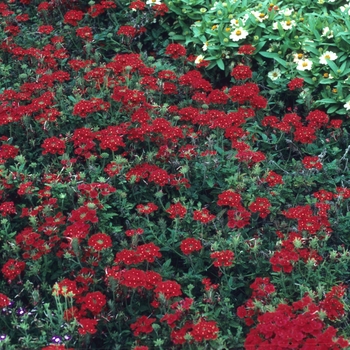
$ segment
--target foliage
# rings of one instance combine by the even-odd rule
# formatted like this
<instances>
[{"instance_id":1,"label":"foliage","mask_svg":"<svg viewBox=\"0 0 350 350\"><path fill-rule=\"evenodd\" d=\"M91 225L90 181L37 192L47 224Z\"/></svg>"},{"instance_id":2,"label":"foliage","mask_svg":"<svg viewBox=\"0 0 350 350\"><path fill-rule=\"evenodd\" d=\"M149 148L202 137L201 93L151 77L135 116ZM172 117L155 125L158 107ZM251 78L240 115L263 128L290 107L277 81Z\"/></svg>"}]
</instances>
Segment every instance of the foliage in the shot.
<instances>
[{"instance_id":1,"label":"foliage","mask_svg":"<svg viewBox=\"0 0 350 350\"><path fill-rule=\"evenodd\" d=\"M7 349L135 349L255 349L263 346L347 348L350 329L347 315L349 272L349 124L346 110L324 110L328 102L308 103L299 97L310 87L309 72L291 74L287 64L279 82L263 74L271 59L282 65L288 52L288 46L280 59L268 53L264 36L271 35L273 15L280 19L281 14L270 10L268 19L258 23L250 16L244 29L259 36L251 46L233 43L229 48L236 59L242 59L242 65L223 66L227 74L225 82L216 81L221 73L213 73L215 48L209 61L198 60L190 40L184 41L176 33L200 18L210 21L214 13L209 2L187 2L134 1L126 5L115 1L87 2L81 1L39 1L21 0L0 3L1 25L0 138L0 246L0 305L2 309L0 347ZM236 2L221 8L243 16L249 10L248 3ZM218 28L209 30L223 42L228 34L223 16ZM304 4L294 10L299 15L321 10L317 4L308 7ZM345 73L347 66L344 46L336 48ZM348 88L338 80L337 87L345 96ZM289 94L285 105L278 100L287 90ZM315 32L304 26L305 40ZM328 92L321 83L317 97ZM287 34L279 26L274 35ZM309 58L315 60L315 50L310 50Z\"/></svg>"}]
</instances>

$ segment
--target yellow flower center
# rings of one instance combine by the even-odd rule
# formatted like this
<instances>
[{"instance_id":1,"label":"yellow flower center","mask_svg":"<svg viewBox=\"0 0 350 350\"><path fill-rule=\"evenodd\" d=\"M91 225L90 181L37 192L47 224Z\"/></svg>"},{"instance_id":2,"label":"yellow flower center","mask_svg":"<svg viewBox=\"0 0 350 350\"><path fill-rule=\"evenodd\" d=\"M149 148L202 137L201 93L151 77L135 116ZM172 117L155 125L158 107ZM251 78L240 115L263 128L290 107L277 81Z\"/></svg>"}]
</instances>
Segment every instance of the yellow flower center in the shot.
<instances>
[{"instance_id":1,"label":"yellow flower center","mask_svg":"<svg viewBox=\"0 0 350 350\"><path fill-rule=\"evenodd\" d=\"M302 65L303 67L307 67L308 66L307 62L303 62Z\"/></svg>"},{"instance_id":2,"label":"yellow flower center","mask_svg":"<svg viewBox=\"0 0 350 350\"><path fill-rule=\"evenodd\" d=\"M325 59L330 59L330 55L325 55Z\"/></svg>"},{"instance_id":3,"label":"yellow flower center","mask_svg":"<svg viewBox=\"0 0 350 350\"><path fill-rule=\"evenodd\" d=\"M291 25L291 21L289 19L287 22L286 20L286 25L289 26Z\"/></svg>"},{"instance_id":4,"label":"yellow flower center","mask_svg":"<svg viewBox=\"0 0 350 350\"><path fill-rule=\"evenodd\" d=\"M227 28L225 29L227 33L228 32L232 29L230 28Z\"/></svg>"},{"instance_id":5,"label":"yellow flower center","mask_svg":"<svg viewBox=\"0 0 350 350\"><path fill-rule=\"evenodd\" d=\"M239 30L236 30L236 35L239 36L243 33Z\"/></svg>"},{"instance_id":6,"label":"yellow flower center","mask_svg":"<svg viewBox=\"0 0 350 350\"><path fill-rule=\"evenodd\" d=\"M302 59L303 58L303 54L300 53L297 55L298 59Z\"/></svg>"},{"instance_id":7,"label":"yellow flower center","mask_svg":"<svg viewBox=\"0 0 350 350\"><path fill-rule=\"evenodd\" d=\"M212 26L212 30L213 30L217 29L217 25L213 25L215 26Z\"/></svg>"},{"instance_id":8,"label":"yellow flower center","mask_svg":"<svg viewBox=\"0 0 350 350\"><path fill-rule=\"evenodd\" d=\"M332 90L333 93L337 93L337 89L335 88L333 89Z\"/></svg>"},{"instance_id":9,"label":"yellow flower center","mask_svg":"<svg viewBox=\"0 0 350 350\"><path fill-rule=\"evenodd\" d=\"M259 16L261 18L265 17L265 14L264 13L260 13Z\"/></svg>"},{"instance_id":10,"label":"yellow flower center","mask_svg":"<svg viewBox=\"0 0 350 350\"><path fill-rule=\"evenodd\" d=\"M324 78L328 78L329 76L329 74L328 73L324 73L323 76Z\"/></svg>"}]
</instances>

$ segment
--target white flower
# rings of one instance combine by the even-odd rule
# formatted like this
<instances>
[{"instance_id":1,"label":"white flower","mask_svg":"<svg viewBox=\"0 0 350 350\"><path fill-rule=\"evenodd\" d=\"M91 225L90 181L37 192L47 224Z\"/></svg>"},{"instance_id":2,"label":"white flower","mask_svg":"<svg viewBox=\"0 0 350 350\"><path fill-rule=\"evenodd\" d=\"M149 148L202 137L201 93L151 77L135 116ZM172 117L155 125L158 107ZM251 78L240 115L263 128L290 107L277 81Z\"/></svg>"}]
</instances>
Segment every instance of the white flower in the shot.
<instances>
[{"instance_id":1,"label":"white flower","mask_svg":"<svg viewBox=\"0 0 350 350\"><path fill-rule=\"evenodd\" d=\"M320 64L324 64L326 65L328 64L326 59L333 61L339 57L334 52L330 51L325 51L327 52L324 52L322 56L320 58Z\"/></svg>"},{"instance_id":2,"label":"white flower","mask_svg":"<svg viewBox=\"0 0 350 350\"><path fill-rule=\"evenodd\" d=\"M202 45L202 50L205 51L207 51L208 47L208 42L205 42L203 46Z\"/></svg>"},{"instance_id":3,"label":"white flower","mask_svg":"<svg viewBox=\"0 0 350 350\"><path fill-rule=\"evenodd\" d=\"M348 101L344 104L344 108L347 110L350 110L350 100Z\"/></svg>"},{"instance_id":4,"label":"white flower","mask_svg":"<svg viewBox=\"0 0 350 350\"><path fill-rule=\"evenodd\" d=\"M257 11L252 11L251 13L260 23L264 21L264 20L268 18L268 16L263 13L261 13Z\"/></svg>"},{"instance_id":5,"label":"white flower","mask_svg":"<svg viewBox=\"0 0 350 350\"><path fill-rule=\"evenodd\" d=\"M300 53L295 53L297 54L293 54L293 58L294 56L293 61L294 63L298 63L298 62L303 60L305 58L304 54Z\"/></svg>"},{"instance_id":6,"label":"white flower","mask_svg":"<svg viewBox=\"0 0 350 350\"><path fill-rule=\"evenodd\" d=\"M195 64L199 64L200 63L204 60L204 56L203 55L199 55L199 57L198 55L194 62Z\"/></svg>"},{"instance_id":7,"label":"white flower","mask_svg":"<svg viewBox=\"0 0 350 350\"><path fill-rule=\"evenodd\" d=\"M231 26L234 27L238 27L242 24L243 25L245 25L246 21L249 19L249 15L247 14L246 14L242 17L244 18L238 19L232 19L230 22Z\"/></svg>"},{"instance_id":8,"label":"white flower","mask_svg":"<svg viewBox=\"0 0 350 350\"><path fill-rule=\"evenodd\" d=\"M299 61L297 66L296 69L301 71L310 70L311 70L313 63L311 60L307 59L304 59Z\"/></svg>"},{"instance_id":9,"label":"white flower","mask_svg":"<svg viewBox=\"0 0 350 350\"><path fill-rule=\"evenodd\" d=\"M268 73L268 77L272 80L274 81L275 80L279 79L281 75L281 73L280 69L276 68L274 70Z\"/></svg>"},{"instance_id":10,"label":"white flower","mask_svg":"<svg viewBox=\"0 0 350 350\"><path fill-rule=\"evenodd\" d=\"M280 22L282 27L284 30L288 30L296 26L296 22L293 20L288 20L286 21L282 21Z\"/></svg>"},{"instance_id":11,"label":"white flower","mask_svg":"<svg viewBox=\"0 0 350 350\"><path fill-rule=\"evenodd\" d=\"M241 27L237 28L236 27L232 33L231 31L230 38L234 41L238 41L244 39L249 35L248 31L247 31Z\"/></svg>"},{"instance_id":12,"label":"white flower","mask_svg":"<svg viewBox=\"0 0 350 350\"><path fill-rule=\"evenodd\" d=\"M326 36L327 38L331 38L333 37L333 33L332 29L331 31L329 27L325 27L323 30L321 37L322 36Z\"/></svg>"},{"instance_id":13,"label":"white flower","mask_svg":"<svg viewBox=\"0 0 350 350\"><path fill-rule=\"evenodd\" d=\"M285 16L290 17L294 11L294 9L289 9L287 8L281 11Z\"/></svg>"},{"instance_id":14,"label":"white flower","mask_svg":"<svg viewBox=\"0 0 350 350\"><path fill-rule=\"evenodd\" d=\"M160 5L162 4L160 0L147 0L146 3L146 5L153 5L151 6L156 5Z\"/></svg>"}]
</instances>

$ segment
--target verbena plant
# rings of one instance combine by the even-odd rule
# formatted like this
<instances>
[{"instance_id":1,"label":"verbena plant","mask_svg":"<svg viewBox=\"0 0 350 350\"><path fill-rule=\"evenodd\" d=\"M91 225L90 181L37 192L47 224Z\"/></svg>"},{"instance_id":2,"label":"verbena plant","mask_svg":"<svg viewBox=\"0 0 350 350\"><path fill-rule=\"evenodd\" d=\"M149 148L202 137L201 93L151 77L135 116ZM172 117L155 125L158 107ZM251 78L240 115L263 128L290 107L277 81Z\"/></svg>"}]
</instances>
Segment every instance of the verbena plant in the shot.
<instances>
[{"instance_id":1,"label":"verbena plant","mask_svg":"<svg viewBox=\"0 0 350 350\"><path fill-rule=\"evenodd\" d=\"M225 80L217 80L220 75L213 65L197 55L190 41L182 42L176 31L212 11L208 3L177 2L177 6L159 1L131 2L39 1L21 0L0 3L1 26L0 99L0 211L1 215L0 346L5 349L259 349L347 349L350 330L348 319L349 245L349 124L345 110L326 110L327 104L302 103L310 83L306 71L294 75L286 69L280 86L274 75L264 76L266 57L282 64L287 58L268 54L263 38L271 34L273 23L248 21L260 33L255 41L240 41L231 46L232 53L242 63L227 67ZM222 9L244 16L249 3L226 4ZM300 3L292 5L307 13L320 11L321 7L304 7ZM214 29L225 37L229 32L222 27ZM277 100L287 92L284 104ZM318 97L328 91L321 86ZM276 18L283 15L274 8ZM338 89L347 92L345 83Z\"/></svg>"}]
</instances>

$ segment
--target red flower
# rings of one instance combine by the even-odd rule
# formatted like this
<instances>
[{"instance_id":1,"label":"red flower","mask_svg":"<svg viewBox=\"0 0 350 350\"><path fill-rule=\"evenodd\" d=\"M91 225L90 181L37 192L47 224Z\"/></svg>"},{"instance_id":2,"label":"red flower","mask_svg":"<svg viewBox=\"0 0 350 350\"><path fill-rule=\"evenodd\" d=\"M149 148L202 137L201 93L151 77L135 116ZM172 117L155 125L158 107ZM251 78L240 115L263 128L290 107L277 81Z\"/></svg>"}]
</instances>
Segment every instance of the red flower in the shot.
<instances>
[{"instance_id":1,"label":"red flower","mask_svg":"<svg viewBox=\"0 0 350 350\"><path fill-rule=\"evenodd\" d=\"M12 259L9 259L3 266L1 270L6 280L12 281L13 280L23 272L26 266L26 264L27 263Z\"/></svg>"},{"instance_id":2,"label":"red flower","mask_svg":"<svg viewBox=\"0 0 350 350\"><path fill-rule=\"evenodd\" d=\"M238 54L252 55L256 49L255 48L255 47L249 44L245 45L243 45L239 47Z\"/></svg>"},{"instance_id":3,"label":"red flower","mask_svg":"<svg viewBox=\"0 0 350 350\"><path fill-rule=\"evenodd\" d=\"M304 79L302 78L296 78L292 79L288 84L288 87L290 91L291 91L302 88L303 87Z\"/></svg>"},{"instance_id":4,"label":"red flower","mask_svg":"<svg viewBox=\"0 0 350 350\"><path fill-rule=\"evenodd\" d=\"M11 302L9 298L5 295L1 293L0 294L0 308L4 308L11 304Z\"/></svg>"},{"instance_id":5,"label":"red flower","mask_svg":"<svg viewBox=\"0 0 350 350\"><path fill-rule=\"evenodd\" d=\"M314 157L310 156L306 156L302 161L302 163L306 169L314 169L321 170L323 166L320 160L317 156Z\"/></svg>"},{"instance_id":6,"label":"red flower","mask_svg":"<svg viewBox=\"0 0 350 350\"><path fill-rule=\"evenodd\" d=\"M240 203L242 198L241 198L240 194L234 192L234 191L230 189L228 190L227 190L218 195L219 201L218 199L217 203L219 206L223 206L226 205L230 207L239 208L241 207L241 203Z\"/></svg>"},{"instance_id":7,"label":"red flower","mask_svg":"<svg viewBox=\"0 0 350 350\"><path fill-rule=\"evenodd\" d=\"M135 323L131 324L130 327L133 331L134 336L138 336L142 333L143 333L147 334L152 332L153 330L152 325L156 320L156 318L150 318L146 316L142 316L138 318Z\"/></svg>"},{"instance_id":8,"label":"red flower","mask_svg":"<svg viewBox=\"0 0 350 350\"><path fill-rule=\"evenodd\" d=\"M126 230L125 233L126 236L131 237L135 235L142 235L144 232L145 231L141 228L137 228L139 229L134 229Z\"/></svg>"},{"instance_id":9,"label":"red flower","mask_svg":"<svg viewBox=\"0 0 350 350\"><path fill-rule=\"evenodd\" d=\"M254 202L250 204L249 209L251 211L254 213L258 212L260 217L265 219L270 212L270 210L269 209L271 205L268 199L266 198L264 198L258 197Z\"/></svg>"},{"instance_id":10,"label":"red flower","mask_svg":"<svg viewBox=\"0 0 350 350\"><path fill-rule=\"evenodd\" d=\"M139 214L143 214L148 215L152 213L158 209L158 206L153 203L150 202L146 204L140 204L136 206L136 208L139 213Z\"/></svg>"},{"instance_id":11,"label":"red flower","mask_svg":"<svg viewBox=\"0 0 350 350\"><path fill-rule=\"evenodd\" d=\"M129 5L129 7L130 9L134 11L139 10L144 10L146 6L145 2L138 0L134 1Z\"/></svg>"},{"instance_id":12,"label":"red flower","mask_svg":"<svg viewBox=\"0 0 350 350\"><path fill-rule=\"evenodd\" d=\"M294 133L294 140L306 144L311 144L315 139L316 141L315 129L311 127L307 126L301 126L297 128L296 129Z\"/></svg>"},{"instance_id":13,"label":"red flower","mask_svg":"<svg viewBox=\"0 0 350 350\"><path fill-rule=\"evenodd\" d=\"M194 238L188 238L181 241L180 248L183 254L188 255L196 251L200 251L202 248L203 247L200 241Z\"/></svg>"},{"instance_id":14,"label":"red flower","mask_svg":"<svg viewBox=\"0 0 350 350\"><path fill-rule=\"evenodd\" d=\"M252 72L250 68L250 67L243 65L237 65L236 68L235 66L231 72L231 76L232 76L237 80L243 80L252 78Z\"/></svg>"},{"instance_id":15,"label":"red flower","mask_svg":"<svg viewBox=\"0 0 350 350\"><path fill-rule=\"evenodd\" d=\"M160 248L153 243L152 242L150 243L144 244L137 247L136 252L136 254L138 254L140 260L143 261L151 262L151 263L155 261L155 258L161 258L162 254L159 252Z\"/></svg>"},{"instance_id":16,"label":"red flower","mask_svg":"<svg viewBox=\"0 0 350 350\"><path fill-rule=\"evenodd\" d=\"M201 210L197 210L193 212L193 219L197 221L199 221L204 224L206 224L215 219L216 217L216 216L210 213L208 209L205 208Z\"/></svg>"},{"instance_id":17,"label":"red flower","mask_svg":"<svg viewBox=\"0 0 350 350\"><path fill-rule=\"evenodd\" d=\"M161 293L167 301L170 298L182 295L181 287L178 283L174 281L168 280L169 281L160 282L157 284L155 290L154 288L154 293L156 294L159 299L160 295Z\"/></svg>"},{"instance_id":18,"label":"red flower","mask_svg":"<svg viewBox=\"0 0 350 350\"><path fill-rule=\"evenodd\" d=\"M64 16L64 22L73 26L77 26L79 21L81 21L83 18L84 14L82 11L78 10L69 10Z\"/></svg>"},{"instance_id":19,"label":"red flower","mask_svg":"<svg viewBox=\"0 0 350 350\"><path fill-rule=\"evenodd\" d=\"M282 176L272 171L270 171L267 176L262 180L265 182L267 182L270 187L273 187L279 184L284 184Z\"/></svg>"},{"instance_id":20,"label":"red flower","mask_svg":"<svg viewBox=\"0 0 350 350\"><path fill-rule=\"evenodd\" d=\"M166 212L171 215L169 216L171 219L175 219L177 217L182 218L186 215L187 211L187 209L180 203L178 202L174 204L171 204L169 208L166 211Z\"/></svg>"},{"instance_id":21,"label":"red flower","mask_svg":"<svg viewBox=\"0 0 350 350\"><path fill-rule=\"evenodd\" d=\"M56 137L52 137L44 140L44 143L40 146L45 149L42 152L43 155L45 155L49 153L52 154L64 155L66 145L64 141Z\"/></svg>"},{"instance_id":22,"label":"red flower","mask_svg":"<svg viewBox=\"0 0 350 350\"><path fill-rule=\"evenodd\" d=\"M230 228L242 228L250 224L250 220L251 216L250 212L245 209L245 208L242 207L236 210L228 210L227 214L228 216L228 221L227 226Z\"/></svg>"},{"instance_id":23,"label":"red flower","mask_svg":"<svg viewBox=\"0 0 350 350\"><path fill-rule=\"evenodd\" d=\"M54 29L55 28L51 25L41 25L43 26L39 26L38 31L39 33L44 34L50 34Z\"/></svg>"},{"instance_id":24,"label":"red flower","mask_svg":"<svg viewBox=\"0 0 350 350\"><path fill-rule=\"evenodd\" d=\"M87 41L87 42L91 42L93 40L93 36L92 29L90 27L86 26L79 28L76 31L76 35L81 38Z\"/></svg>"},{"instance_id":25,"label":"red flower","mask_svg":"<svg viewBox=\"0 0 350 350\"><path fill-rule=\"evenodd\" d=\"M232 251L228 250L223 250L225 251L220 251L212 253L210 256L213 259L215 259L213 265L217 267L223 266L226 267L232 266L234 257L234 253Z\"/></svg>"},{"instance_id":26,"label":"red flower","mask_svg":"<svg viewBox=\"0 0 350 350\"><path fill-rule=\"evenodd\" d=\"M315 110L315 111L310 112L306 118L307 121L309 122L308 127L310 127L318 129L328 124L329 120L329 116L324 112L319 110Z\"/></svg>"},{"instance_id":27,"label":"red flower","mask_svg":"<svg viewBox=\"0 0 350 350\"><path fill-rule=\"evenodd\" d=\"M198 323L193 325L193 329L190 333L190 334L194 339L195 341L200 342L204 341L205 340L213 340L217 339L219 330L215 321L206 321L202 318Z\"/></svg>"},{"instance_id":28,"label":"red flower","mask_svg":"<svg viewBox=\"0 0 350 350\"><path fill-rule=\"evenodd\" d=\"M169 44L166 49L165 52L166 55L170 55L173 59L177 59L181 57L186 55L186 48L183 46L179 44Z\"/></svg>"},{"instance_id":29,"label":"red flower","mask_svg":"<svg viewBox=\"0 0 350 350\"><path fill-rule=\"evenodd\" d=\"M90 334L94 334L98 331L97 330L95 327L97 326L98 321L94 319L84 318L80 318L78 321L80 328L79 326L78 333L81 335Z\"/></svg>"},{"instance_id":30,"label":"red flower","mask_svg":"<svg viewBox=\"0 0 350 350\"><path fill-rule=\"evenodd\" d=\"M117 34L118 35L124 35L128 37L133 38L135 37L137 33L137 29L132 26L127 25L125 26L121 26L118 31Z\"/></svg>"},{"instance_id":31,"label":"red flower","mask_svg":"<svg viewBox=\"0 0 350 350\"><path fill-rule=\"evenodd\" d=\"M98 290L97 292L93 292L86 294L86 296L81 300L83 301L82 310L86 310L85 309L89 310L95 315L99 314L102 310L103 308L106 304L106 296L100 292Z\"/></svg>"},{"instance_id":32,"label":"red flower","mask_svg":"<svg viewBox=\"0 0 350 350\"><path fill-rule=\"evenodd\" d=\"M92 235L88 241L88 245L96 251L101 251L108 248L112 247L112 241L110 236L104 233L97 233L93 235Z\"/></svg>"},{"instance_id":33,"label":"red flower","mask_svg":"<svg viewBox=\"0 0 350 350\"><path fill-rule=\"evenodd\" d=\"M5 202L1 203L0 207L0 211L2 216L5 216L18 213L16 211L16 209L14 203L14 202L10 201L12 202Z\"/></svg>"}]
</instances>

